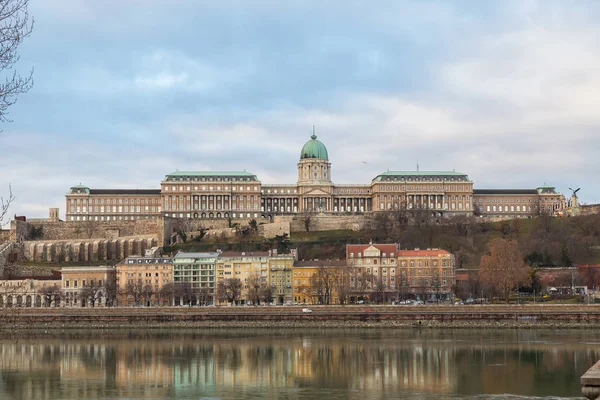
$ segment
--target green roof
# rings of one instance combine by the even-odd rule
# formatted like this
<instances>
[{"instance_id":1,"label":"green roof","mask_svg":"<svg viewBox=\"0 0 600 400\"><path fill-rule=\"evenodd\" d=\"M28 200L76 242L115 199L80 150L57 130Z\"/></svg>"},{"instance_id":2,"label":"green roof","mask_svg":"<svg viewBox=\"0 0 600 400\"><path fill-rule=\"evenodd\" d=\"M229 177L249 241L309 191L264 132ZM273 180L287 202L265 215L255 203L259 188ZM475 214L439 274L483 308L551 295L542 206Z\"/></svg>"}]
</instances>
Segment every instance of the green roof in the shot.
<instances>
[{"instance_id":1,"label":"green roof","mask_svg":"<svg viewBox=\"0 0 600 400\"><path fill-rule=\"evenodd\" d=\"M245 171L176 171L165 176L165 180L168 180L170 178L184 177L195 178L201 177L202 178L225 178L226 181L229 178L239 178L248 181L259 181L255 174Z\"/></svg>"},{"instance_id":2,"label":"green roof","mask_svg":"<svg viewBox=\"0 0 600 400\"><path fill-rule=\"evenodd\" d=\"M83 185L79 184L79 185L72 186L71 189L75 188L78 189L87 189L89 188Z\"/></svg>"},{"instance_id":3,"label":"green roof","mask_svg":"<svg viewBox=\"0 0 600 400\"><path fill-rule=\"evenodd\" d=\"M462 173L454 171L388 171L381 174L383 176L466 176L467 174Z\"/></svg>"},{"instance_id":4,"label":"green roof","mask_svg":"<svg viewBox=\"0 0 600 400\"><path fill-rule=\"evenodd\" d=\"M328 154L327 150L325 146L321 141L317 140L317 136L315 135L313 130L313 135L311 136L311 140L305 143L301 150L300 159L312 159L310 158L323 159L328 160Z\"/></svg>"},{"instance_id":5,"label":"green roof","mask_svg":"<svg viewBox=\"0 0 600 400\"><path fill-rule=\"evenodd\" d=\"M467 174L459 172L453 171L388 171L381 174L374 178L374 180L382 180L383 177L433 177L463 177L469 179Z\"/></svg>"},{"instance_id":6,"label":"green roof","mask_svg":"<svg viewBox=\"0 0 600 400\"><path fill-rule=\"evenodd\" d=\"M255 175L251 173L246 171L178 171L167 174L167 176L246 176L251 177Z\"/></svg>"}]
</instances>

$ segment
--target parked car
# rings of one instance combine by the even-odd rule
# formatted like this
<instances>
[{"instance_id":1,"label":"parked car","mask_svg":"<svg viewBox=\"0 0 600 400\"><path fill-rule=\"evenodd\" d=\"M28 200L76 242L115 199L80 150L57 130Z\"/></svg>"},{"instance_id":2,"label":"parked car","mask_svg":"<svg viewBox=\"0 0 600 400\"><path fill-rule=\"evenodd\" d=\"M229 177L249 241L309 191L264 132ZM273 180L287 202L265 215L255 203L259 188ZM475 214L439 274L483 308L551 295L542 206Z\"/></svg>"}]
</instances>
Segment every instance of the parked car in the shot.
<instances>
[{"instance_id":1,"label":"parked car","mask_svg":"<svg viewBox=\"0 0 600 400\"><path fill-rule=\"evenodd\" d=\"M304 313L312 313L312 309L308 308L303 308L302 311Z\"/></svg>"},{"instance_id":2,"label":"parked car","mask_svg":"<svg viewBox=\"0 0 600 400\"><path fill-rule=\"evenodd\" d=\"M462 300L458 300L453 304L458 305L463 305L465 304Z\"/></svg>"},{"instance_id":3,"label":"parked car","mask_svg":"<svg viewBox=\"0 0 600 400\"><path fill-rule=\"evenodd\" d=\"M414 305L424 305L424 302L421 300L415 300L414 303Z\"/></svg>"}]
</instances>

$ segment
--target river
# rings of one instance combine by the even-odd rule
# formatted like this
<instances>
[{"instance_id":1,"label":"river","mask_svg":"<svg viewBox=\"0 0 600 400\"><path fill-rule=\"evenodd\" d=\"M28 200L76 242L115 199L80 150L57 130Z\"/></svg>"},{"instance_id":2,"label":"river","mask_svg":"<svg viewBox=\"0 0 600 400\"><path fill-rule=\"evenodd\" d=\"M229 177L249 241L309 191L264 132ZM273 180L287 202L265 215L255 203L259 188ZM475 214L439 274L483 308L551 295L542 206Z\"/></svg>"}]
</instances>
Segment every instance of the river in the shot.
<instances>
[{"instance_id":1,"label":"river","mask_svg":"<svg viewBox=\"0 0 600 400\"><path fill-rule=\"evenodd\" d=\"M0 400L39 399L362 399L530 399L581 398L579 378L600 356L600 332L524 330L417 330L372 329L281 330L233 330L179 331L69 331L64 333L14 334L0 341Z\"/></svg>"}]
</instances>

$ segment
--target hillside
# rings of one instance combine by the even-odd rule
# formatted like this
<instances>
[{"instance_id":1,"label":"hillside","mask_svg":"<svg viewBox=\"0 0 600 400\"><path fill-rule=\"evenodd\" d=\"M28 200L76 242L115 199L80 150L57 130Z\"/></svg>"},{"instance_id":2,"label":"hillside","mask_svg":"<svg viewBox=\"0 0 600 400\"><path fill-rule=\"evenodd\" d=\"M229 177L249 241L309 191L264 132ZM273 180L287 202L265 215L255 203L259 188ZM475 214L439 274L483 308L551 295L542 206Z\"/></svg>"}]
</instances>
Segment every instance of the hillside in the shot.
<instances>
[{"instance_id":1,"label":"hillside","mask_svg":"<svg viewBox=\"0 0 600 400\"><path fill-rule=\"evenodd\" d=\"M289 240L268 240L252 235L226 240L191 242L180 244L166 250L173 253L178 250L193 251L209 251L222 250L245 251L264 251L274 248L297 248L301 259L332 259L345 257L345 244L350 243L365 243L370 240L381 243L400 243L402 248L443 248L455 254L458 268L477 266L489 240L498 237L516 240L523 254L530 263L543 266L600 263L600 214L565 218L555 218L546 215L530 219L519 219L496 222L490 222L474 217L455 217L441 220L423 219L409 223L405 218L399 218L395 214L382 214L375 217L372 229L356 232L346 230L293 233Z\"/></svg>"}]
</instances>

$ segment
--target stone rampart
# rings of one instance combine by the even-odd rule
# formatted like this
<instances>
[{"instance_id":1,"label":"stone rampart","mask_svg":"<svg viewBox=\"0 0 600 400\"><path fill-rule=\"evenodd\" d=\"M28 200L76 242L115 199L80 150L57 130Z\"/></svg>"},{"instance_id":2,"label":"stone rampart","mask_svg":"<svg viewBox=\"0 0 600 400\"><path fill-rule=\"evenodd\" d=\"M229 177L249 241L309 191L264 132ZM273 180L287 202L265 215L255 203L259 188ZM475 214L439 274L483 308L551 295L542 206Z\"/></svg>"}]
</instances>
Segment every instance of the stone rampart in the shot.
<instances>
[{"instance_id":1,"label":"stone rampart","mask_svg":"<svg viewBox=\"0 0 600 400\"><path fill-rule=\"evenodd\" d=\"M141 235L153 235L158 236L160 225L157 220L139 220L117 221L68 221L52 222L48 220L46 221L39 221L27 222L26 237L27 239L32 228L39 230L40 240L69 240L112 239Z\"/></svg>"},{"instance_id":2,"label":"stone rampart","mask_svg":"<svg viewBox=\"0 0 600 400\"><path fill-rule=\"evenodd\" d=\"M22 244L24 245L23 254L24 258L29 261L50 262L71 262L118 261L132 255L143 255L145 250L158 245L158 237L151 235L142 236L124 237L113 239L91 239L68 241L26 241Z\"/></svg>"},{"instance_id":3,"label":"stone rampart","mask_svg":"<svg viewBox=\"0 0 600 400\"><path fill-rule=\"evenodd\" d=\"M6 242L8 243L0 244L0 277L3 276L5 267L8 263L8 260L10 255L13 250L14 246L14 242Z\"/></svg>"},{"instance_id":4,"label":"stone rampart","mask_svg":"<svg viewBox=\"0 0 600 400\"><path fill-rule=\"evenodd\" d=\"M592 205L580 205L579 207L579 211L578 215L589 215L596 214L600 213L600 204L594 204Z\"/></svg>"},{"instance_id":5,"label":"stone rampart","mask_svg":"<svg viewBox=\"0 0 600 400\"><path fill-rule=\"evenodd\" d=\"M311 216L310 225L310 231L318 231L337 230L342 229L346 230L359 231L371 225L372 217L367 215L329 216L331 215L315 215ZM305 224L305 217L300 215L290 220L290 228L291 232L302 232L306 231Z\"/></svg>"},{"instance_id":6,"label":"stone rampart","mask_svg":"<svg viewBox=\"0 0 600 400\"><path fill-rule=\"evenodd\" d=\"M259 225L259 233L262 237L269 238L273 238L278 235L280 236L284 234L290 235L291 231L290 230L290 220L285 220L281 221Z\"/></svg>"}]
</instances>

